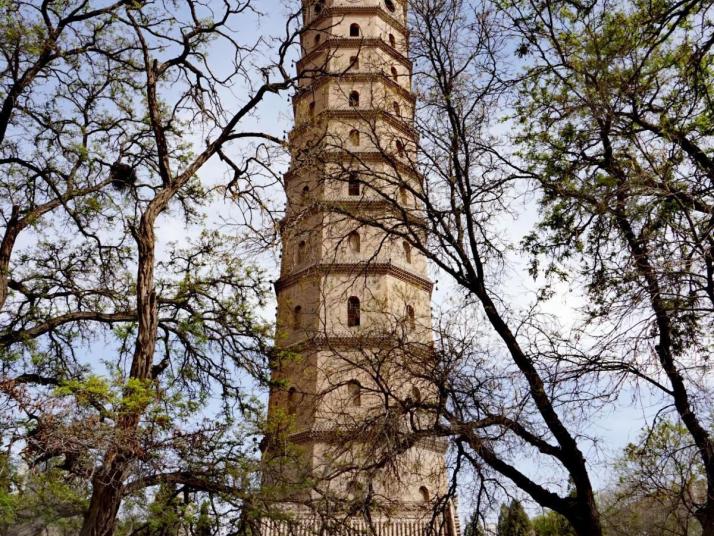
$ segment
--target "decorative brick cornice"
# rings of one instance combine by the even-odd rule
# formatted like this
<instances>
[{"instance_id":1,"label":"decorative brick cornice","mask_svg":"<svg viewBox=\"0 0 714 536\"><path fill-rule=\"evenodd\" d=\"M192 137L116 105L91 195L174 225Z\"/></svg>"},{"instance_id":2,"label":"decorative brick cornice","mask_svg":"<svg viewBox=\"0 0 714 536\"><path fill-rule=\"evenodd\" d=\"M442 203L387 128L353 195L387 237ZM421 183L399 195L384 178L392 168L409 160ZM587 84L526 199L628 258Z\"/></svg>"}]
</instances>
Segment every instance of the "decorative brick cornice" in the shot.
<instances>
[{"instance_id":1,"label":"decorative brick cornice","mask_svg":"<svg viewBox=\"0 0 714 536\"><path fill-rule=\"evenodd\" d=\"M329 336L321 334L308 334L306 338L285 346L276 346L281 350L299 354L311 353L322 350L339 351L357 350L362 352L368 349L372 352L383 351L392 352L397 351L404 355L410 355L422 359L434 357L434 342L407 341L399 337L395 337L395 333L388 333L379 337L373 333L369 335L343 335L333 334Z\"/></svg>"},{"instance_id":2,"label":"decorative brick cornice","mask_svg":"<svg viewBox=\"0 0 714 536\"><path fill-rule=\"evenodd\" d=\"M306 30L314 29L319 23L329 18L337 16L362 15L375 15L391 25L404 35L407 39L410 33L405 25L382 8L377 6L342 6L340 7L330 7L323 10L319 15L309 22L311 23L305 25Z\"/></svg>"},{"instance_id":3,"label":"decorative brick cornice","mask_svg":"<svg viewBox=\"0 0 714 536\"><path fill-rule=\"evenodd\" d=\"M353 48L357 49L372 48L379 48L390 54L393 58L411 71L413 67L413 63L408 58L382 39L377 39L337 37L330 37L302 57L296 64L298 73L302 73L305 64L320 56L321 53L333 48Z\"/></svg>"},{"instance_id":4,"label":"decorative brick cornice","mask_svg":"<svg viewBox=\"0 0 714 536\"><path fill-rule=\"evenodd\" d=\"M344 443L346 439L346 433L337 429L314 429L293 434L289 436L289 440L294 443L308 443L318 441L324 443L333 444ZM417 440L413 447L426 449L442 454L446 452L448 447L448 442L445 438L439 437L425 437ZM349 436L348 440L353 438Z\"/></svg>"},{"instance_id":5,"label":"decorative brick cornice","mask_svg":"<svg viewBox=\"0 0 714 536\"><path fill-rule=\"evenodd\" d=\"M370 220L362 216L367 214L377 212L381 214L391 213L390 222L408 225L411 231L420 230L425 231L428 224L426 218L415 215L418 209L412 208L407 209L405 213L401 212L396 202L383 200L357 200L335 199L333 200L317 200L297 213L287 215L278 222L281 235L294 223L308 216L319 214L336 214L345 216L366 225L370 225ZM376 220L371 220L373 227Z\"/></svg>"},{"instance_id":6,"label":"decorative brick cornice","mask_svg":"<svg viewBox=\"0 0 714 536\"><path fill-rule=\"evenodd\" d=\"M303 87L293 98L293 106L295 107L300 100L310 97L312 93L328 83L337 81L360 82L380 82L397 91L403 98L407 100L413 105L417 102L414 94L396 82L384 73L380 72L356 72L342 74L336 73L320 75L310 86Z\"/></svg>"},{"instance_id":7,"label":"decorative brick cornice","mask_svg":"<svg viewBox=\"0 0 714 536\"><path fill-rule=\"evenodd\" d=\"M316 201L313 205L313 209L315 213L324 212L356 217L360 213L378 212L384 214L389 210L391 213L389 221L396 220L407 225L417 225L423 228L427 225L427 220L414 214L418 209L412 207L404 209L406 213L402 213L402 207L397 203L393 201L381 200L368 200L328 199Z\"/></svg>"},{"instance_id":8,"label":"decorative brick cornice","mask_svg":"<svg viewBox=\"0 0 714 536\"><path fill-rule=\"evenodd\" d=\"M323 155L323 159L320 164L332 162L348 162L352 161L376 163L386 163L396 168L398 172L417 178L421 181L423 177L413 167L391 157L380 151L326 151ZM297 166L287 171L283 176L283 178L286 184L297 175L302 166Z\"/></svg>"},{"instance_id":9,"label":"decorative brick cornice","mask_svg":"<svg viewBox=\"0 0 714 536\"><path fill-rule=\"evenodd\" d=\"M311 332L305 331L305 338L287 345L276 344L276 348L283 350L288 350L295 353L304 353L312 351L326 349L345 350L357 348L362 349L366 348L384 350L392 350L397 349L404 353L424 357L435 354L434 344L432 340L427 343L418 340L412 341L407 341L402 338L395 338L395 334L387 330L371 330L366 334L352 331L360 328L346 328L341 330L333 330L329 336L323 331Z\"/></svg>"},{"instance_id":10,"label":"decorative brick cornice","mask_svg":"<svg viewBox=\"0 0 714 536\"><path fill-rule=\"evenodd\" d=\"M333 263L317 264L289 276L281 278L273 284L277 294L304 279L332 274L348 274L357 276L378 275L387 275L408 283L427 292L431 293L434 285L429 279L422 277L389 263L367 263Z\"/></svg>"},{"instance_id":11,"label":"decorative brick cornice","mask_svg":"<svg viewBox=\"0 0 714 536\"><path fill-rule=\"evenodd\" d=\"M401 118L397 118L390 112L384 110L370 109L343 109L329 108L318 113L313 121L308 121L294 127L289 136L289 142L292 143L295 138L303 135L305 131L312 127L316 126L317 121L335 119L346 120L350 119L355 120L367 120L372 121L379 118L398 129L406 136L412 139L417 139L417 134L413 127L405 120ZM326 127L327 121L324 121Z\"/></svg>"}]
</instances>

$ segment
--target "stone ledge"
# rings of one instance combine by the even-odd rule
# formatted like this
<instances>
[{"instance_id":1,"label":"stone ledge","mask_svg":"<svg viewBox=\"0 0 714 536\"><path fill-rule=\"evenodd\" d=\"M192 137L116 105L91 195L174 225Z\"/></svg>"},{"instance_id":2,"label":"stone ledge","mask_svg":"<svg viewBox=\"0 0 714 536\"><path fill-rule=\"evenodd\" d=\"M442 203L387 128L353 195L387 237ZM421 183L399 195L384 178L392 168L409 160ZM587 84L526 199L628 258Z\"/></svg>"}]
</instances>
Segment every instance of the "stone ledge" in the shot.
<instances>
[{"instance_id":1,"label":"stone ledge","mask_svg":"<svg viewBox=\"0 0 714 536\"><path fill-rule=\"evenodd\" d=\"M339 7L332 7L326 8L317 16L312 19L309 23L305 24L305 30L315 29L314 27L317 23L334 16L357 15L355 14L366 15L376 15L393 26L404 35L405 38L408 38L409 34L408 28L400 21L386 11L380 6L341 6Z\"/></svg>"},{"instance_id":2,"label":"stone ledge","mask_svg":"<svg viewBox=\"0 0 714 536\"><path fill-rule=\"evenodd\" d=\"M355 72L353 73L336 73L330 74L326 73L320 76L309 85L303 88L294 96L293 101L294 105L304 98L305 98L322 86L330 82L341 82L345 81L358 82L382 82L396 91L413 105L415 105L417 99L413 93L396 82L391 78L385 74L380 72Z\"/></svg>"},{"instance_id":3,"label":"stone ledge","mask_svg":"<svg viewBox=\"0 0 714 536\"><path fill-rule=\"evenodd\" d=\"M371 38L365 39L341 37L330 37L302 57L297 63L297 69L300 74L305 64L318 56L332 45L337 47L362 48L380 48L384 50L392 56L396 60L411 71L413 67L412 62L405 56L381 38Z\"/></svg>"},{"instance_id":4,"label":"stone ledge","mask_svg":"<svg viewBox=\"0 0 714 536\"><path fill-rule=\"evenodd\" d=\"M288 439L292 442L297 443L302 443L318 441L325 443L339 443L344 442L344 433L334 429L313 429L290 435ZM434 438L424 438L417 440L412 448L422 448L442 454L446 452L448 448L448 440L439 436Z\"/></svg>"},{"instance_id":5,"label":"stone ledge","mask_svg":"<svg viewBox=\"0 0 714 536\"><path fill-rule=\"evenodd\" d=\"M333 264L318 264L303 270L295 274L281 278L273 284L277 294L295 284L299 281L306 278L336 273L341 274L349 274L357 276L380 275L388 275L413 285L427 292L431 293L434 285L429 279L411 273L390 263L337 263Z\"/></svg>"},{"instance_id":6,"label":"stone ledge","mask_svg":"<svg viewBox=\"0 0 714 536\"><path fill-rule=\"evenodd\" d=\"M408 137L407 141L418 140L418 134L412 126L410 126L411 122L402 118L396 118L393 113L388 111L379 109L357 108L327 108L316 114L314 121L307 121L295 126L288 136L288 141L291 145L295 137L302 135L311 128L327 127L330 120L361 120L372 121L380 119L394 127Z\"/></svg>"}]
</instances>

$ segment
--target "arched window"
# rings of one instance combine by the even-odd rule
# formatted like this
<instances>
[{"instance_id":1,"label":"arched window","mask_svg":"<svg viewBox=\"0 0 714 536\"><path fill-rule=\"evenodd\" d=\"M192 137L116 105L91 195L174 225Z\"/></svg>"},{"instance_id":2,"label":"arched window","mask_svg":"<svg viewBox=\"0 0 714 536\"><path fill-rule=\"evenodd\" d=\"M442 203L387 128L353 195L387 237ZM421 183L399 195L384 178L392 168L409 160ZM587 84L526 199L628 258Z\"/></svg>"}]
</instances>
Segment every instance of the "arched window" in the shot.
<instances>
[{"instance_id":1,"label":"arched window","mask_svg":"<svg viewBox=\"0 0 714 536\"><path fill-rule=\"evenodd\" d=\"M352 107L358 107L360 103L360 96L359 92L356 91L352 91L349 95L349 106Z\"/></svg>"},{"instance_id":2,"label":"arched window","mask_svg":"<svg viewBox=\"0 0 714 536\"><path fill-rule=\"evenodd\" d=\"M389 34L388 38L390 46L393 48L396 48L396 39L394 35L393 34Z\"/></svg>"},{"instance_id":3,"label":"arched window","mask_svg":"<svg viewBox=\"0 0 714 536\"><path fill-rule=\"evenodd\" d=\"M324 2L323 1L319 1L315 3L314 10L315 15L319 15L323 10L324 6Z\"/></svg>"},{"instance_id":4,"label":"arched window","mask_svg":"<svg viewBox=\"0 0 714 536\"><path fill-rule=\"evenodd\" d=\"M306 248L306 243L304 240L299 242L297 249L296 256L296 264L300 264L304 262L305 258Z\"/></svg>"},{"instance_id":5,"label":"arched window","mask_svg":"<svg viewBox=\"0 0 714 536\"><path fill-rule=\"evenodd\" d=\"M409 329L411 330L415 329L416 324L415 313L413 306L407 304L406 309L406 318L408 325Z\"/></svg>"},{"instance_id":6,"label":"arched window","mask_svg":"<svg viewBox=\"0 0 714 536\"><path fill-rule=\"evenodd\" d=\"M400 106L398 102L394 101L392 105L394 114L397 116L401 117L401 113Z\"/></svg>"},{"instance_id":7,"label":"arched window","mask_svg":"<svg viewBox=\"0 0 714 536\"><path fill-rule=\"evenodd\" d=\"M362 387L360 383L356 380L352 380L347 383L348 396L349 404L354 407L360 407L362 403Z\"/></svg>"},{"instance_id":8,"label":"arched window","mask_svg":"<svg viewBox=\"0 0 714 536\"><path fill-rule=\"evenodd\" d=\"M393 13L394 13L396 9L393 0L385 0L385 5L388 10L389 11Z\"/></svg>"},{"instance_id":9,"label":"arched window","mask_svg":"<svg viewBox=\"0 0 714 536\"><path fill-rule=\"evenodd\" d=\"M401 186L399 189L399 193L400 201L402 205L406 205L408 202L408 195L407 190L405 187Z\"/></svg>"},{"instance_id":10,"label":"arched window","mask_svg":"<svg viewBox=\"0 0 714 536\"><path fill-rule=\"evenodd\" d=\"M350 58L350 68L354 69L355 70L359 70L360 67L359 58L358 56L353 56L351 57Z\"/></svg>"},{"instance_id":11,"label":"arched window","mask_svg":"<svg viewBox=\"0 0 714 536\"><path fill-rule=\"evenodd\" d=\"M347 306L347 323L348 327L353 327L360 326L360 302L359 298L353 296L348 299Z\"/></svg>"},{"instance_id":12,"label":"arched window","mask_svg":"<svg viewBox=\"0 0 714 536\"><path fill-rule=\"evenodd\" d=\"M349 140L352 146L356 146L355 147L360 145L360 133L358 130L354 129L350 131L349 136Z\"/></svg>"},{"instance_id":13,"label":"arched window","mask_svg":"<svg viewBox=\"0 0 714 536\"><path fill-rule=\"evenodd\" d=\"M358 176L356 172L352 172L349 177L348 186L348 195L352 196L356 196L360 195L360 182Z\"/></svg>"},{"instance_id":14,"label":"arched window","mask_svg":"<svg viewBox=\"0 0 714 536\"><path fill-rule=\"evenodd\" d=\"M349 30L349 33L350 37L359 37L360 35L360 28L359 24L355 23L351 23Z\"/></svg>"},{"instance_id":15,"label":"arched window","mask_svg":"<svg viewBox=\"0 0 714 536\"><path fill-rule=\"evenodd\" d=\"M309 114L310 118L314 118L315 114L316 107L316 103L313 101L309 103Z\"/></svg>"},{"instance_id":16,"label":"arched window","mask_svg":"<svg viewBox=\"0 0 714 536\"><path fill-rule=\"evenodd\" d=\"M293 328L296 329L300 329L302 326L302 307L298 304L293 310Z\"/></svg>"},{"instance_id":17,"label":"arched window","mask_svg":"<svg viewBox=\"0 0 714 536\"><path fill-rule=\"evenodd\" d=\"M391 69L391 74L394 81L397 82L398 80L398 72L396 68L397 67L392 66Z\"/></svg>"},{"instance_id":18,"label":"arched window","mask_svg":"<svg viewBox=\"0 0 714 536\"><path fill-rule=\"evenodd\" d=\"M349 247L351 252L355 253L359 253L361 249L361 241L359 233L356 231L352 231L348 236L348 241Z\"/></svg>"},{"instance_id":19,"label":"arched window","mask_svg":"<svg viewBox=\"0 0 714 536\"><path fill-rule=\"evenodd\" d=\"M395 145L396 145L397 153L399 156L403 156L404 154L404 145L402 141L400 140L396 140Z\"/></svg>"},{"instance_id":20,"label":"arched window","mask_svg":"<svg viewBox=\"0 0 714 536\"><path fill-rule=\"evenodd\" d=\"M309 194L309 186L305 185L302 189L302 196L305 197Z\"/></svg>"},{"instance_id":21,"label":"arched window","mask_svg":"<svg viewBox=\"0 0 714 536\"><path fill-rule=\"evenodd\" d=\"M298 395L296 387L292 387L288 390L287 405L288 414L293 415L296 413L298 405Z\"/></svg>"},{"instance_id":22,"label":"arched window","mask_svg":"<svg viewBox=\"0 0 714 536\"><path fill-rule=\"evenodd\" d=\"M420 486L419 491L420 495L423 502L426 503L430 502L430 494L428 488L425 486Z\"/></svg>"},{"instance_id":23,"label":"arched window","mask_svg":"<svg viewBox=\"0 0 714 536\"><path fill-rule=\"evenodd\" d=\"M320 44L321 40L321 36L320 34L316 34L314 38L314 46L316 46Z\"/></svg>"},{"instance_id":24,"label":"arched window","mask_svg":"<svg viewBox=\"0 0 714 536\"><path fill-rule=\"evenodd\" d=\"M404 253L405 261L410 265L412 261L412 257L411 246L408 242L404 241L402 244Z\"/></svg>"}]
</instances>

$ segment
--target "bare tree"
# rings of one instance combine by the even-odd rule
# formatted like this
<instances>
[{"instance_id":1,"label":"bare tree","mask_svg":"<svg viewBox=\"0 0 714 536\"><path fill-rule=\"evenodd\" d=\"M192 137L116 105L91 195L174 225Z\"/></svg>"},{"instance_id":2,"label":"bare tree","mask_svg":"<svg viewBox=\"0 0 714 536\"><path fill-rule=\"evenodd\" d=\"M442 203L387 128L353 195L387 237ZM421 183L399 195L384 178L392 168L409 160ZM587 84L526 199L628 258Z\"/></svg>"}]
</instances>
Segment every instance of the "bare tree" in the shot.
<instances>
[{"instance_id":1,"label":"bare tree","mask_svg":"<svg viewBox=\"0 0 714 536\"><path fill-rule=\"evenodd\" d=\"M124 497L163 483L216 498L232 498L237 508L257 486L252 470L255 447L249 439L259 433L260 407L249 390L249 382L268 383L267 329L255 310L265 302L264 274L239 258L241 240L211 228L178 245L163 237L168 219L188 232L195 223L206 221L202 213L220 195L251 216L269 209L263 194L278 182L273 167L274 150L283 142L272 133L254 128L253 116L267 97L290 89L294 81L286 68L297 35L296 14L287 18L284 34L273 41L244 32L262 18L257 4L250 0L214 2L15 2L2 4L0 146L3 234L0 256L0 387L14 418L1 439L24 448L23 457L31 465L49 463L90 489L81 535L111 535ZM202 181L197 175L210 160L223 161L227 180Z\"/></svg>"},{"instance_id":2,"label":"bare tree","mask_svg":"<svg viewBox=\"0 0 714 536\"><path fill-rule=\"evenodd\" d=\"M403 240L431 261L465 293L463 307L476 306L480 311L465 331L451 318L439 328L442 374L432 373L447 403L431 408L443 417L435 433L453 435L460 453L476 467L503 475L539 503L565 516L580 534L602 534L584 447L587 409L609 401L626 380L642 381L666 395L695 443L706 471L708 491L696 510L705 533L711 532L711 440L707 419L711 295L710 124L708 113L711 103L707 68L712 44L708 5L690 2L651 6L518 2L503 6L455 1L413 2L413 54L421 106L416 112L417 132L398 131L389 139L374 122L368 136L377 156L357 152L342 144L353 160L341 172L346 181L356 168L388 208L368 215L345 206L331 208L357 222L383 231L388 238ZM514 210L518 181L534 185L543 200L543 222L525 244L537 255L550 254L547 274L583 283L591 302L584 307L584 322L568 334L534 308L523 312L510 305L502 282L510 246L498 226L500 217ZM537 455L556 472L537 482L511 453ZM499 135L498 121L511 112L515 117L508 125L519 135L509 139ZM381 174L367 163L376 157L389 164ZM557 494L549 485L558 478L562 491L573 485L573 494ZM509 57L525 69L516 77ZM545 287L540 297L548 297L552 289Z\"/></svg>"},{"instance_id":3,"label":"bare tree","mask_svg":"<svg viewBox=\"0 0 714 536\"><path fill-rule=\"evenodd\" d=\"M583 283L591 302L584 308L583 332L594 338L603 352L575 363L582 370L613 374L624 372L666 398L665 411L672 411L683 424L697 449L706 476L707 493L696 500L695 514L706 534L714 533L714 439L711 434L710 392L712 303L712 143L710 74L705 66L711 62L712 31L708 21L712 6L696 2L667 2L661 5L615 4L605 1L571 8L557 2L535 3L516 3L510 17L521 40L521 51L532 63L517 112L523 126L519 136L532 175L543 194L543 219L540 228L527 241L537 260L541 254L548 260L545 273L569 273L572 280Z\"/></svg>"}]
</instances>

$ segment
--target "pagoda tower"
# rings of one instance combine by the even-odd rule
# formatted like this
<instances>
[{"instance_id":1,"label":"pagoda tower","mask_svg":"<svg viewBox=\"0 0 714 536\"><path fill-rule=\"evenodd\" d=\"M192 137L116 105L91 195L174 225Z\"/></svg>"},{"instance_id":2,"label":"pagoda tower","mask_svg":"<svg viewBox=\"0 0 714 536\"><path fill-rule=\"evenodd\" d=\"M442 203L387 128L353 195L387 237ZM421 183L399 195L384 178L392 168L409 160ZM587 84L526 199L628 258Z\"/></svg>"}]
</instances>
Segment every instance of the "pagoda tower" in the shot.
<instances>
[{"instance_id":1,"label":"pagoda tower","mask_svg":"<svg viewBox=\"0 0 714 536\"><path fill-rule=\"evenodd\" d=\"M430 533L457 536L459 528L452 502L444 500L447 490L445 443L413 432L429 428L429 401L436 396L425 372L433 359L430 310L432 285L425 260L413 247L408 234L387 232L412 218L419 218L418 194L421 181L410 165L414 143L413 118L415 99L411 89L406 0L303 0L302 56L297 65L301 83L293 101L295 124L289 138L293 164L285 177L287 200L286 216L281 227L283 250L280 279L275 283L278 303L276 345L280 352L273 369L274 386L269 399L269 422L273 429L265 446L266 486L275 485L281 504L303 523L303 532L341 533L344 528L386 536L405 536ZM265 532L273 535L287 533L284 525L272 523Z\"/></svg>"}]
</instances>

